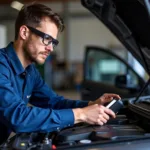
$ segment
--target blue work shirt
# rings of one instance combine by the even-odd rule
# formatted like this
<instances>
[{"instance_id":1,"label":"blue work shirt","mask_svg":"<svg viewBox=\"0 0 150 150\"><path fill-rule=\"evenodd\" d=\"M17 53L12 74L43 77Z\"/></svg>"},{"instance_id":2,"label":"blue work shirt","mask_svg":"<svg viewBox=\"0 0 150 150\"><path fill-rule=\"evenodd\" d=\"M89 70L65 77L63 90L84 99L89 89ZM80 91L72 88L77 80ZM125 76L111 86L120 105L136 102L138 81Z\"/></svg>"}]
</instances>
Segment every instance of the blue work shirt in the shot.
<instances>
[{"instance_id":1,"label":"blue work shirt","mask_svg":"<svg viewBox=\"0 0 150 150\"><path fill-rule=\"evenodd\" d=\"M72 126L74 123L74 116L72 108L80 108L84 107L88 105L87 101L74 100L70 100L58 95L45 83L40 74L36 68L34 64L29 65L26 69L24 69L13 47L13 43L10 43L6 48L0 49L0 123L6 126L11 129L15 132L37 132L35 131L47 132L56 131L68 126ZM26 105L30 103L35 106Z\"/></svg>"}]
</instances>

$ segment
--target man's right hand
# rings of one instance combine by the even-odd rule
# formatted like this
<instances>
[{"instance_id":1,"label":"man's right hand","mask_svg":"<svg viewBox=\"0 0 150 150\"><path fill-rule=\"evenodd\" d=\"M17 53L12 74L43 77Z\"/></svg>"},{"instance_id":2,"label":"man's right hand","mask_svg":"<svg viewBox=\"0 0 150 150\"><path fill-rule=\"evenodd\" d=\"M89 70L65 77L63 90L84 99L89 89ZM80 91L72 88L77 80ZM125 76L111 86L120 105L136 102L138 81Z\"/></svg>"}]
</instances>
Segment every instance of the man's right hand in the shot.
<instances>
[{"instance_id":1,"label":"man's right hand","mask_svg":"<svg viewBox=\"0 0 150 150\"><path fill-rule=\"evenodd\" d=\"M111 110L107 108L102 105L95 104L93 105L82 108L73 109L75 120L74 124L75 122L75 124L81 122L85 122L89 124L93 124L102 125L104 124L109 120L110 116L114 118L116 117L115 113Z\"/></svg>"}]
</instances>

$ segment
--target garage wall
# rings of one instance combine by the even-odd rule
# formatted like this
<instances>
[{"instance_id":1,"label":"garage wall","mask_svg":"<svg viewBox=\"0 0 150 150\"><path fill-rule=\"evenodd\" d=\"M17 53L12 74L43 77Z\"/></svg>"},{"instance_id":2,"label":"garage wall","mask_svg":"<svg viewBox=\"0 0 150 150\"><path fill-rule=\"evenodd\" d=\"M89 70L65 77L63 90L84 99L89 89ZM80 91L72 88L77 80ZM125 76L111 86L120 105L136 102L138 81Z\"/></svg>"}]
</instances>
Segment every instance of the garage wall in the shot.
<instances>
[{"instance_id":1,"label":"garage wall","mask_svg":"<svg viewBox=\"0 0 150 150\"><path fill-rule=\"evenodd\" d=\"M0 25L0 34L1 38L0 43L0 48L3 48L6 44L6 32L7 30L5 26L4 25Z\"/></svg>"},{"instance_id":2,"label":"garage wall","mask_svg":"<svg viewBox=\"0 0 150 150\"><path fill-rule=\"evenodd\" d=\"M97 45L105 47L109 47L109 45L120 45L120 44L114 37L106 28L103 24L98 21L91 13L81 6L80 2L73 2L66 5L65 5L61 3L46 3L46 5L50 6L53 10L59 13L63 16L67 16L63 12L63 10L68 9L67 14L68 12L67 17L65 21L67 27L65 30L65 32L60 34L59 37L59 41L60 41L59 45L56 49L56 53L58 54L58 59L63 60L63 59L71 61L82 61L83 59L84 52L84 48L87 44L89 45L90 44ZM14 28L15 20L4 20L0 22L7 27L7 29L6 44L14 40ZM66 35L66 31L67 33L67 38ZM64 45L68 45L67 47Z\"/></svg>"},{"instance_id":3,"label":"garage wall","mask_svg":"<svg viewBox=\"0 0 150 150\"><path fill-rule=\"evenodd\" d=\"M75 61L75 60L79 61L83 60L84 53L84 49L86 45L93 45L105 47L109 47L111 45L118 47L118 45L122 45L120 43L114 36L98 19L94 17L91 17L87 18L72 18L68 21L70 21L70 34L69 53L69 60L71 61Z\"/></svg>"},{"instance_id":4,"label":"garage wall","mask_svg":"<svg viewBox=\"0 0 150 150\"><path fill-rule=\"evenodd\" d=\"M1 21L1 23L4 27L5 25L6 30L7 28L6 33L6 38L5 36L6 42L6 46L9 42L14 41L15 33L15 21L13 20L4 20L6 21Z\"/></svg>"}]
</instances>

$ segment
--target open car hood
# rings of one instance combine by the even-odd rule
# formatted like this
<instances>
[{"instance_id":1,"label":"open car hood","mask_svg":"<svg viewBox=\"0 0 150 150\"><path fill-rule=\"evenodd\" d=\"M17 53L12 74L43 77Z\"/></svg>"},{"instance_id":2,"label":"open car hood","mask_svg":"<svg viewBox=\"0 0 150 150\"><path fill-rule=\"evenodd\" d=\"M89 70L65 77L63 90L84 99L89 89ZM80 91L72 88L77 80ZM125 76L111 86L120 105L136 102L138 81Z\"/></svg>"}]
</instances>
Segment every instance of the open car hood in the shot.
<instances>
[{"instance_id":1,"label":"open car hood","mask_svg":"<svg viewBox=\"0 0 150 150\"><path fill-rule=\"evenodd\" d=\"M149 19L147 8L144 0L92 0L81 0L83 6L87 8L90 11L100 20L110 29L123 44L141 64L145 69L150 76L150 17Z\"/></svg>"}]
</instances>

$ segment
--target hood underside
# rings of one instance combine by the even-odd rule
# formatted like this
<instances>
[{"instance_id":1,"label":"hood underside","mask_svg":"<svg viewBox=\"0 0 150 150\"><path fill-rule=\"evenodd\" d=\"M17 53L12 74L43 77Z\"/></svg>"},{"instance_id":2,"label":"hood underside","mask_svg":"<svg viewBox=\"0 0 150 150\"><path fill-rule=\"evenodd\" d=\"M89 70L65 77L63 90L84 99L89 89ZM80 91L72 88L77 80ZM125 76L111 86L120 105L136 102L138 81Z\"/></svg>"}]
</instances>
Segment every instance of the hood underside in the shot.
<instances>
[{"instance_id":1,"label":"hood underside","mask_svg":"<svg viewBox=\"0 0 150 150\"><path fill-rule=\"evenodd\" d=\"M150 76L150 20L146 6L144 0L81 0L82 3L84 7L85 7L90 11L100 20L110 29L123 44L141 64L145 69Z\"/></svg>"}]
</instances>

